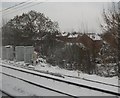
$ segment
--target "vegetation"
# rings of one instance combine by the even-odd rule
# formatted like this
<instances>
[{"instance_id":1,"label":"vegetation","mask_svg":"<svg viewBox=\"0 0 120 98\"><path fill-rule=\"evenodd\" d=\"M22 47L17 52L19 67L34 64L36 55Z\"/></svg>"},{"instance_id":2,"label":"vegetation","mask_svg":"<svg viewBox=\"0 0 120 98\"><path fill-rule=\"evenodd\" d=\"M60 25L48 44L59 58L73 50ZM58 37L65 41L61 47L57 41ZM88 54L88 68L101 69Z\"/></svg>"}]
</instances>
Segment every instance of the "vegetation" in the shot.
<instances>
[{"instance_id":1,"label":"vegetation","mask_svg":"<svg viewBox=\"0 0 120 98\"><path fill-rule=\"evenodd\" d=\"M28 45L32 45L36 48L35 49L39 54L39 56L47 58L46 59L46 61L54 66L58 65L59 67L64 68L69 70L73 70L73 69L82 71L82 72L90 74L95 74L103 76L108 76L119 75L120 72L117 71L117 67L115 63L116 63L120 66L120 38L120 12L119 14L120 9L116 8L116 5L114 5L113 9L112 9L107 12L104 9L103 14L103 16L105 24L106 25L101 25L102 28L104 33L102 36L103 40L102 41L102 45L99 52L96 51L94 41L89 38L88 38L86 34L85 33L83 37L82 40L85 45L85 46L77 43L72 43L70 42L69 44L64 41L58 40L56 37L60 35L58 23L53 21L47 17L42 13L41 13L35 11L31 11L27 13L23 13L21 16L17 16L12 19L5 24L2 28L2 39L3 45L11 45L16 46L21 45L23 46ZM112 42L113 40L113 47L110 46L109 43L103 42L109 37L107 36L112 36L110 40ZM111 75L111 69L115 69L115 73ZM101 65L102 66L98 66L98 60ZM114 68L111 64L114 63ZM89 45L89 47L85 47L88 45ZM107 64L111 63L110 65L110 66ZM115 55L119 54L118 55L118 56ZM111 60L111 62L108 61ZM70 32L73 33L75 32Z\"/></svg>"},{"instance_id":2,"label":"vegetation","mask_svg":"<svg viewBox=\"0 0 120 98\"><path fill-rule=\"evenodd\" d=\"M111 34L112 35L112 39L110 40L114 40L114 46L115 44L114 50L114 54L115 52L114 57L116 57L117 64L118 66L118 70L117 74L120 78L120 61L119 63L120 59L120 7L119 9L120 4L118 2L117 4L115 3L114 2L112 8L107 11L105 9L103 12L103 16L105 24L106 25L101 25L102 28L104 33L103 36L105 35L109 36ZM111 48L109 48L108 51L111 51ZM109 56L107 53L107 58ZM117 58L116 56L117 54Z\"/></svg>"},{"instance_id":3,"label":"vegetation","mask_svg":"<svg viewBox=\"0 0 120 98\"><path fill-rule=\"evenodd\" d=\"M3 45L15 45L13 46L20 45L35 45L35 40L38 39L39 39L44 36L48 34L49 34L49 35L58 31L58 23L56 22L54 22L43 14L44 13L38 13L35 11L31 11L27 13L23 13L21 16L17 16L10 20L7 24L2 27L3 36L2 34L3 40Z\"/></svg>"}]
</instances>

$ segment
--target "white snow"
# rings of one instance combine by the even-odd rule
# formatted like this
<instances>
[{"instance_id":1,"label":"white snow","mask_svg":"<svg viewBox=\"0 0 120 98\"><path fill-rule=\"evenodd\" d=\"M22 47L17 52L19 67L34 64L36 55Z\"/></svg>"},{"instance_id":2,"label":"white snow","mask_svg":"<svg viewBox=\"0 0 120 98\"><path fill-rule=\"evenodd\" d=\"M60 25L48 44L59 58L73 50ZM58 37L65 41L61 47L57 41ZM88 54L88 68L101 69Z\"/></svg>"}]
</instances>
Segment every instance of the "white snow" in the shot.
<instances>
[{"instance_id":1,"label":"white snow","mask_svg":"<svg viewBox=\"0 0 120 98\"><path fill-rule=\"evenodd\" d=\"M91 90L84 88L79 87L71 85L61 82L55 81L51 79L48 79L43 77L35 76L31 74L24 73L16 70L8 69L10 68L5 68L3 67L4 72L10 75L12 75L16 77L19 77L26 80L30 81L34 83L39 84L43 86L45 86L53 89L58 90L62 92L76 96L111 96L111 94L108 94L97 91ZM12 80L10 81L6 81L5 80L5 84L6 82L10 85L11 85L11 82L13 86L9 88L8 89L8 85L7 87L6 84L5 85L5 89L3 85L3 87L4 89L9 91L10 89L14 87L15 89L16 87L15 91L18 93L20 93L24 94L24 92L28 92L31 91L26 89L28 89L27 85L25 82L23 87L21 84L21 82L18 84L16 84L16 80ZM41 75L53 77L58 79L68 81L68 80L70 81L69 79L57 77L41 73L32 71L30 70L23 69L21 68L16 68L19 69L25 70L29 72L33 72ZM31 92L34 94L40 91L33 88L34 90L34 92ZM5 66L9 66L11 65L3 65ZM48 95L47 92L45 95L49 96ZM36 95L40 96L39 93ZM15 68L16 67L12 66L11 67ZM27 90L23 90L24 89L25 89ZM13 81L14 83L12 83ZM15 85L17 86L14 86Z\"/></svg>"},{"instance_id":2,"label":"white snow","mask_svg":"<svg viewBox=\"0 0 120 98\"><path fill-rule=\"evenodd\" d=\"M47 90L43 88L40 88L25 82L11 77L9 77L5 75L3 75L3 80L1 81L3 81L2 85L3 85L2 89L7 92L9 92L9 94L16 96L52 96L50 95L58 96L62 96L64 95L51 91Z\"/></svg>"},{"instance_id":3,"label":"white snow","mask_svg":"<svg viewBox=\"0 0 120 98\"><path fill-rule=\"evenodd\" d=\"M46 60L42 58L37 59L40 61L40 64L39 64L34 67L35 70L42 71L50 72L54 73L58 73L62 75L66 75L75 77L88 79L96 81L103 82L109 84L118 85L118 77L117 76L115 77L102 77L95 75L90 75L80 72L80 76L78 76L78 71L76 70L71 70L73 71L70 70L62 69L57 66L53 66L46 62ZM17 62L5 60L3 61L1 61L1 63L8 64L20 67L26 67L25 63L24 62L24 61ZM29 66L31 66L30 64Z\"/></svg>"},{"instance_id":4,"label":"white snow","mask_svg":"<svg viewBox=\"0 0 120 98\"><path fill-rule=\"evenodd\" d=\"M63 36L67 36L68 34L68 32L62 32L61 35Z\"/></svg>"},{"instance_id":5,"label":"white snow","mask_svg":"<svg viewBox=\"0 0 120 98\"><path fill-rule=\"evenodd\" d=\"M78 36L78 34L71 34L67 37L70 38L77 38Z\"/></svg>"},{"instance_id":6,"label":"white snow","mask_svg":"<svg viewBox=\"0 0 120 98\"><path fill-rule=\"evenodd\" d=\"M74 70L72 71L64 69L62 69L57 66L53 66L49 64L48 65L44 59L43 58L44 62L41 62L39 65L35 66L35 70L48 71L49 72L58 73L63 75L67 75L77 77L88 79L97 81L106 83L111 84L118 85L118 77L112 77L106 78L108 77L102 77L95 75L89 75L81 72L79 77L78 75L78 71Z\"/></svg>"},{"instance_id":7,"label":"white snow","mask_svg":"<svg viewBox=\"0 0 120 98\"><path fill-rule=\"evenodd\" d=\"M94 33L88 33L87 35L93 40L101 40L101 38L98 34Z\"/></svg>"},{"instance_id":8,"label":"white snow","mask_svg":"<svg viewBox=\"0 0 120 98\"><path fill-rule=\"evenodd\" d=\"M57 78L63 80L70 81L75 83L82 84L94 87L99 87L97 88L105 89L111 91L118 92L118 89L115 87L110 86L96 83L91 82L79 79L78 78L90 79L91 80L102 82L109 84L112 84L118 86L118 78L116 77L108 78L102 77L95 75L91 75L85 74L81 72L80 71L80 76L78 76L78 71L72 70L74 71L65 70L67 69L62 69L57 66L52 66L46 62L46 60L42 58L39 58L40 64L39 64L34 67L31 65L28 66L33 68L35 71L24 69L24 70L32 72L43 75ZM22 77L23 78L27 79L36 83L40 83L40 84L56 89L60 89L58 90L64 91L68 93L73 94L80 96L92 96L96 95L97 96L101 96L106 95L106 94L98 92L85 89L81 89L77 87L67 85L63 83L63 84L57 82L57 83L52 81L48 79L47 80L42 78L38 78L36 75L36 77L29 75L24 74L19 72L9 70L4 68L3 70L9 74L13 74L13 75ZM6 65L4 66L9 66L14 67L18 69L22 69L23 70L24 67L25 69L25 63L23 62L17 62L5 60L1 62L3 63L2 64ZM65 77L65 78L53 76L48 74L36 72L37 70L39 71L43 71L48 73L52 72L53 73L59 74ZM29 92L29 90L25 90L29 88L25 86L22 87L22 88L20 87L20 91L21 90L25 89L24 92ZM75 78L68 77L64 75L72 76ZM36 89L33 93L33 95L36 94ZM13 88L16 87L18 87L20 86L17 86L17 83L16 86L13 86ZM74 89L72 91L72 93L70 89ZM7 86L3 86L6 87L7 89ZM13 65L15 66L10 66ZM22 67L23 67L23 68L19 68ZM8 84L10 85L9 82ZM26 68L28 68L27 66ZM25 84L24 82L23 84ZM10 88L12 88L11 86ZM7 65L8 64L10 65ZM66 88L63 88L64 87ZM85 92L87 93L84 93Z\"/></svg>"},{"instance_id":9,"label":"white snow","mask_svg":"<svg viewBox=\"0 0 120 98\"><path fill-rule=\"evenodd\" d=\"M10 45L8 45L4 47L8 48L11 48L13 46Z\"/></svg>"}]
</instances>

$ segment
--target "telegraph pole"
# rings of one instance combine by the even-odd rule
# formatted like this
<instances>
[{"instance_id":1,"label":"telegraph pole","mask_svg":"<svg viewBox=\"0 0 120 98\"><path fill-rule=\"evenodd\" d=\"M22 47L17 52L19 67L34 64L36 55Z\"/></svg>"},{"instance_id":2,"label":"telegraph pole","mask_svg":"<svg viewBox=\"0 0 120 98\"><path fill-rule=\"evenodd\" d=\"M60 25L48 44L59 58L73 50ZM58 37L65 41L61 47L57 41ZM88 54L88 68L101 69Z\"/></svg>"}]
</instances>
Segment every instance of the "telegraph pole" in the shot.
<instances>
[{"instance_id":1,"label":"telegraph pole","mask_svg":"<svg viewBox=\"0 0 120 98\"><path fill-rule=\"evenodd\" d=\"M118 76L120 79L120 0L118 3L118 10L119 12L118 15L119 13L118 18Z\"/></svg>"}]
</instances>

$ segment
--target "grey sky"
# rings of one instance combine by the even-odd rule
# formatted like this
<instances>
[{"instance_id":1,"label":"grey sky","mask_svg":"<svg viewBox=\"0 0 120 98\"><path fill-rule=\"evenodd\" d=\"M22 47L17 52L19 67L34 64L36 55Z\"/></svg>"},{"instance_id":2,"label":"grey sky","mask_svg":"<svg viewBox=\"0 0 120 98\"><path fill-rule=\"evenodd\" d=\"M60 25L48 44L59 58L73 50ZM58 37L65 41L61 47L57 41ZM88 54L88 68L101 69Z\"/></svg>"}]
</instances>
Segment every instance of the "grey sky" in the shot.
<instances>
[{"instance_id":1,"label":"grey sky","mask_svg":"<svg viewBox=\"0 0 120 98\"><path fill-rule=\"evenodd\" d=\"M84 31L85 28L88 32L93 32L100 33L101 31L99 26L101 22L102 23L103 23L102 16L102 12L104 7L106 9L110 7L110 3L101 2L97 3L89 2L91 3L87 2L83 3L83 2L51 2L46 2L35 6L24 8L21 7L22 10L15 11L16 9L11 11L11 13L9 14L5 13L7 14L3 16L4 19L8 19L12 18L16 15L19 15L23 13L23 12L27 12L31 10L36 10L36 11L44 13L47 16L54 21L57 21L59 24L60 30L63 31L74 31L72 30L80 31ZM2 3L2 7L3 9L14 5L18 3L8 2L6 3ZM36 3L32 3L31 5L35 4Z\"/></svg>"}]
</instances>

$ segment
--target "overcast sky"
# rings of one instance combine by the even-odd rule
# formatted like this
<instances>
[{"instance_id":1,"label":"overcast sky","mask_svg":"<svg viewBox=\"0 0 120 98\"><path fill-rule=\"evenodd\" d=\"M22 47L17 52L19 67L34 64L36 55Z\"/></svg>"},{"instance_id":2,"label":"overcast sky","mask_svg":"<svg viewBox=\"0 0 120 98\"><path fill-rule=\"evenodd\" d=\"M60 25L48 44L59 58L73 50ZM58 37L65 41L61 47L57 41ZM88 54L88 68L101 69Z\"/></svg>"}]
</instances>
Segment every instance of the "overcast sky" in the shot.
<instances>
[{"instance_id":1,"label":"overcast sky","mask_svg":"<svg viewBox=\"0 0 120 98\"><path fill-rule=\"evenodd\" d=\"M47 16L54 21L57 21L59 25L61 31L74 31L72 30L80 31L84 31L85 28L88 32L102 33L101 32L100 27L100 23L103 23L102 16L102 14L103 8L108 9L110 7L110 3L100 2L95 2L97 3L91 2L84 2L86 3L80 2L47 2L39 4L38 3L33 3L24 7L19 7L18 11L17 8L13 10L10 10L7 14L7 11L4 16L3 14L3 18L8 20L16 15L21 15L24 11L25 13L31 10L34 10L45 14L45 16ZM7 3L2 3L2 8L4 9L14 5L18 3L16 2L5 2ZM33 4L37 4L39 5L33 6L32 6L31 5L35 5Z\"/></svg>"}]
</instances>

